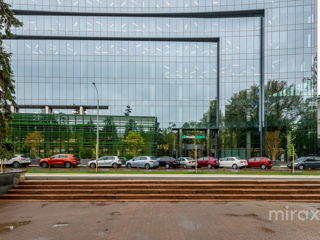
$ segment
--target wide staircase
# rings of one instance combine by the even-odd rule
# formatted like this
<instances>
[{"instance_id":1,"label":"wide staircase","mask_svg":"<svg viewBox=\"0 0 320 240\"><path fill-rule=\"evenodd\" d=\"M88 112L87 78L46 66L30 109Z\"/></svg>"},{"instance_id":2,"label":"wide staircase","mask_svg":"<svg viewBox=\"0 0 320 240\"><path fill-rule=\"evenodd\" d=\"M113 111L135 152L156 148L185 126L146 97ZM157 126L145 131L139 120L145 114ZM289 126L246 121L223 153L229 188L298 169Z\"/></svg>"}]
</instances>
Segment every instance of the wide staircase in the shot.
<instances>
[{"instance_id":1,"label":"wide staircase","mask_svg":"<svg viewBox=\"0 0 320 240\"><path fill-rule=\"evenodd\" d=\"M20 183L4 195L0 196L0 201L289 201L312 202L320 202L320 181L272 180L27 180Z\"/></svg>"}]
</instances>

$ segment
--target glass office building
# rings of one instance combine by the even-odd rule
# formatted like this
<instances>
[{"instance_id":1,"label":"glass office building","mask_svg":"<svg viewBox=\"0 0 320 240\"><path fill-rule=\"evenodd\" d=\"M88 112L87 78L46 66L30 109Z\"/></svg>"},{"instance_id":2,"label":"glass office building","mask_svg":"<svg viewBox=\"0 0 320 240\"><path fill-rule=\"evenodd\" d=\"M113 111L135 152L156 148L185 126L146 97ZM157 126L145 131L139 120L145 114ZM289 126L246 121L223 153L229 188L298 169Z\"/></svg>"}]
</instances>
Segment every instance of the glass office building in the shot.
<instances>
[{"instance_id":1,"label":"glass office building","mask_svg":"<svg viewBox=\"0 0 320 240\"><path fill-rule=\"evenodd\" d=\"M17 38L4 41L8 51L12 52L12 62L16 83L16 97L21 113L33 113L42 109L29 109L28 106L91 106L96 104L96 97L92 82L96 83L99 92L101 105L109 105L109 110L102 110L103 115L122 115L128 104L132 109L131 116L156 117L161 129L185 128L203 128L219 130L219 137L206 142L210 154L217 153L216 147L220 146L219 156L235 155L246 157L258 155L267 150L268 139L273 141L279 130L279 155L288 156L288 136L293 132L296 136L295 144L299 155L315 153L317 149L317 84L316 79L317 29L317 0L153 0L27 0L7 0L25 26L14 30ZM71 114L71 110L57 107L56 111ZM87 110L87 115L95 114L94 110ZM169 146L173 151L176 146Z\"/></svg>"}]
</instances>

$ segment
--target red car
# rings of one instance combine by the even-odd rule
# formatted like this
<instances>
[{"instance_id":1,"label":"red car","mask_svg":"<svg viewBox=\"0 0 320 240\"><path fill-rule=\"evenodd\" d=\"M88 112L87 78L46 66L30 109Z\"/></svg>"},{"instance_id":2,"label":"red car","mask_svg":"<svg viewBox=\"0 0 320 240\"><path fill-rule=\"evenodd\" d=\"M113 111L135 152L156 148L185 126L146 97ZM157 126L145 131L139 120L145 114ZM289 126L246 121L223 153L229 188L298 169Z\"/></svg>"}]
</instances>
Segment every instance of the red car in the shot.
<instances>
[{"instance_id":1,"label":"red car","mask_svg":"<svg viewBox=\"0 0 320 240\"><path fill-rule=\"evenodd\" d=\"M40 160L39 165L43 168L47 168L48 166L61 165L62 165L67 168L75 167L76 165L80 164L80 160L74 155L70 154L58 154L51 157Z\"/></svg>"},{"instance_id":2,"label":"red car","mask_svg":"<svg viewBox=\"0 0 320 240\"><path fill-rule=\"evenodd\" d=\"M255 157L247 159L248 166L246 167L260 167L262 169L267 169L265 168L271 169L273 164L272 160L268 159L270 158L262 157Z\"/></svg>"},{"instance_id":3,"label":"red car","mask_svg":"<svg viewBox=\"0 0 320 240\"><path fill-rule=\"evenodd\" d=\"M218 168L219 166L219 160L213 157L203 157L199 158L197 162L199 168L200 167L204 167L213 168L211 167Z\"/></svg>"}]
</instances>

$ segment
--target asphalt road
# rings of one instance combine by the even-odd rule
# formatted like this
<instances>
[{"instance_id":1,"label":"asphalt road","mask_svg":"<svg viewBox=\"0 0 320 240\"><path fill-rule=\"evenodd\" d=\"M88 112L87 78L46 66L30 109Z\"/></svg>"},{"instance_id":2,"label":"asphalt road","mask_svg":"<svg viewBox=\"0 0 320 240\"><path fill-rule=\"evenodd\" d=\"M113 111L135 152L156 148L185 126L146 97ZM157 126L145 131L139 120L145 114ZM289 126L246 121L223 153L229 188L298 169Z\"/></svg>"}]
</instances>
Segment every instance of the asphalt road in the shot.
<instances>
[{"instance_id":1,"label":"asphalt road","mask_svg":"<svg viewBox=\"0 0 320 240\"><path fill-rule=\"evenodd\" d=\"M275 210L288 211L316 211L320 209L320 204L294 203L253 202L207 203L179 203L167 202L163 203L155 202L108 203L100 202L63 202L59 203L47 202L0 202L0 239L5 240L64 240L99 239L118 240L122 239L131 240L156 240L169 239L204 240L208 239L231 240L254 240L258 239L263 240L318 240L320 235L319 220L311 218L301 220L295 217L291 221L270 218L269 211Z\"/></svg>"},{"instance_id":2,"label":"asphalt road","mask_svg":"<svg viewBox=\"0 0 320 240\"><path fill-rule=\"evenodd\" d=\"M99 172L155 172L194 172L196 169L173 168L167 169L162 167L160 168L152 169L148 170L139 168L135 168L129 169L124 166L120 168L115 169L111 168L99 168ZM286 167L275 166L269 170L263 170L259 168L248 168L235 170L231 168L208 169L207 167L203 168L198 168L198 172L267 172L265 171L272 172L290 172L291 170ZM56 166L52 168L46 168L44 169L38 166L30 166L27 168L18 168L21 170L27 170L33 171L31 170L44 171L80 171L90 171L95 172L95 169L90 168L82 165L72 168L67 169L63 167ZM294 171L298 173L307 172L311 172L320 173L320 170L305 170L303 171L297 170ZM5 169L9 171L12 170L17 170L13 168L8 167Z\"/></svg>"}]
</instances>

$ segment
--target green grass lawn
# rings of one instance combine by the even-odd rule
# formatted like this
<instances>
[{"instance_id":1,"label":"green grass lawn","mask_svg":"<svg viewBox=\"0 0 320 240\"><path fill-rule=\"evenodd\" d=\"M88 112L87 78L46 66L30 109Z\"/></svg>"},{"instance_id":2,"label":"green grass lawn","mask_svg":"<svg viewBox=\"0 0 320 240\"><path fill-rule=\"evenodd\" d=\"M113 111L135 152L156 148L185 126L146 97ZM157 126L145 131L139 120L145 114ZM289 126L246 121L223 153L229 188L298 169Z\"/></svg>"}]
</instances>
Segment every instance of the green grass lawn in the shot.
<instances>
[{"instance_id":1,"label":"green grass lawn","mask_svg":"<svg viewBox=\"0 0 320 240\"><path fill-rule=\"evenodd\" d=\"M219 175L223 174L242 175L319 175L320 177L320 173L297 173L293 174L289 172L267 172L269 171L263 172L250 172L243 171L239 172L198 172L197 174ZM175 174L194 175L197 173L193 172L166 172L156 171L156 170L151 172L139 171L135 172L123 171L115 171L109 170L111 171L98 171L99 174L162 174L160 175ZM95 171L63 171L47 170L43 171L39 170L29 170L31 171L27 171L27 173L57 173L78 174L95 174Z\"/></svg>"}]
</instances>

